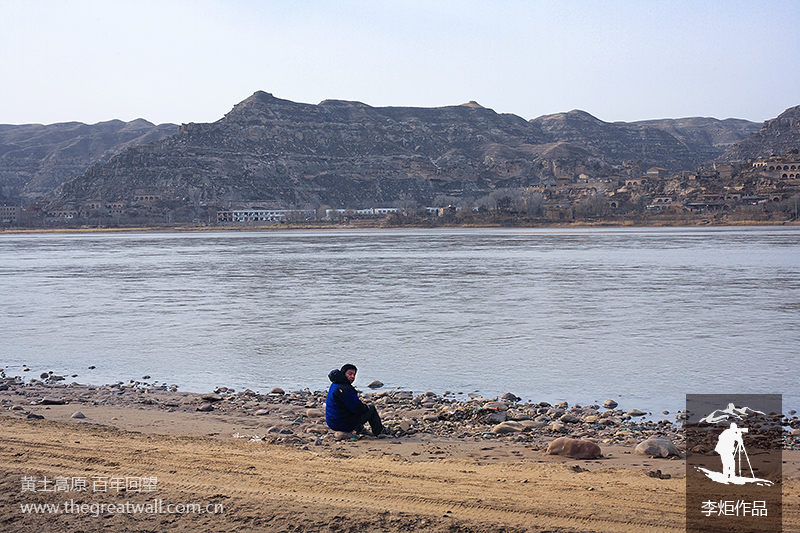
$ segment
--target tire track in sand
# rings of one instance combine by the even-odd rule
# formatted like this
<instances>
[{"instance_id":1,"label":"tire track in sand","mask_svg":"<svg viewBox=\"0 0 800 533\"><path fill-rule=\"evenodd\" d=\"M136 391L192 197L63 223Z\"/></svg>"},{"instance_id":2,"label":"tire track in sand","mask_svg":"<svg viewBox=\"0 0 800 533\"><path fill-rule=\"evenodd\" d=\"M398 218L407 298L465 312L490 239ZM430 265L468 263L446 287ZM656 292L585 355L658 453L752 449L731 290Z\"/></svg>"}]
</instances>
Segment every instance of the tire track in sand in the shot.
<instances>
[{"instance_id":1,"label":"tire track in sand","mask_svg":"<svg viewBox=\"0 0 800 533\"><path fill-rule=\"evenodd\" d=\"M32 422L0 416L0 466L5 476L32 475L67 476L105 475L158 476L159 497L169 501L223 499L231 514L213 519L220 528L236 529L243 517L255 521L259 515L323 521L337 515L371 517L391 512L398 516L422 516L436 524L454 520L488 529L503 525L524 530L556 529L607 532L683 531L683 481L651 479L638 471L597 471L578 474L561 464L518 463L478 465L468 461L443 460L426 463L410 463L385 457L361 456L338 458L325 451L318 453L258 443L132 433L110 428L43 421Z\"/></svg>"}]
</instances>

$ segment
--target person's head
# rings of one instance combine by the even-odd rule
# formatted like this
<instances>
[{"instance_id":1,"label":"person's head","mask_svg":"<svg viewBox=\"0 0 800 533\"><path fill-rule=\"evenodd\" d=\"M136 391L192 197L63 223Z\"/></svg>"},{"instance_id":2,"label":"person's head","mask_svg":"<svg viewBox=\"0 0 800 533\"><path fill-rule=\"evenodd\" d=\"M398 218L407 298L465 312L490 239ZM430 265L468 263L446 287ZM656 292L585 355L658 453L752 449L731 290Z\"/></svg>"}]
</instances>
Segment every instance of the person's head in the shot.
<instances>
[{"instance_id":1,"label":"person's head","mask_svg":"<svg viewBox=\"0 0 800 533\"><path fill-rule=\"evenodd\" d=\"M350 383L354 382L356 376L357 370L356 366L351 364L346 364L342 366L341 371L347 378Z\"/></svg>"}]
</instances>

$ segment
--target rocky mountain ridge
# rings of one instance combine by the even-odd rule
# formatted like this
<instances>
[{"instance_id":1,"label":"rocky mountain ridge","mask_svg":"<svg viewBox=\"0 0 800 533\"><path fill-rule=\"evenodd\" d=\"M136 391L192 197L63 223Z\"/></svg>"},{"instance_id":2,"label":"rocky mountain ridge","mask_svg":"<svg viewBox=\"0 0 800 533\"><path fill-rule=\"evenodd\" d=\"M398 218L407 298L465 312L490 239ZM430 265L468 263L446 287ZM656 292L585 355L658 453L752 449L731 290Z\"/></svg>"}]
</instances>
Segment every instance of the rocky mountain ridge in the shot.
<instances>
[{"instance_id":1,"label":"rocky mountain ridge","mask_svg":"<svg viewBox=\"0 0 800 533\"><path fill-rule=\"evenodd\" d=\"M60 123L47 125L37 124L11 125L0 124L0 198L13 198L22 203L31 203L51 196L62 183L84 173L91 164L106 161L114 154L129 146L145 144L175 133L179 126L172 124L155 125L143 119L127 122L115 120L90 125L77 122Z\"/></svg>"},{"instance_id":2,"label":"rocky mountain ridge","mask_svg":"<svg viewBox=\"0 0 800 533\"><path fill-rule=\"evenodd\" d=\"M98 199L125 200L139 194L154 194L199 205L228 205L258 202L271 207L348 206L408 203L425 204L440 196L478 198L499 188L532 186L581 175L597 178L620 174L634 177L653 165L673 171L689 169L720 156L731 144L759 129L760 125L749 121L697 118L610 124L578 110L526 120L516 115L497 113L474 102L441 108L373 107L356 101L326 100L317 105L297 103L259 91L237 105L218 122L182 125L176 134L148 144L131 147L88 169L84 174L64 184L57 200L62 205Z\"/></svg>"},{"instance_id":3,"label":"rocky mountain ridge","mask_svg":"<svg viewBox=\"0 0 800 533\"><path fill-rule=\"evenodd\" d=\"M732 146L720 157L720 161L733 162L742 162L751 159L764 159L774 156L782 156L788 153L797 154L800 147L800 105L786 110L774 119L769 120L764 123L763 127L742 141Z\"/></svg>"}]
</instances>

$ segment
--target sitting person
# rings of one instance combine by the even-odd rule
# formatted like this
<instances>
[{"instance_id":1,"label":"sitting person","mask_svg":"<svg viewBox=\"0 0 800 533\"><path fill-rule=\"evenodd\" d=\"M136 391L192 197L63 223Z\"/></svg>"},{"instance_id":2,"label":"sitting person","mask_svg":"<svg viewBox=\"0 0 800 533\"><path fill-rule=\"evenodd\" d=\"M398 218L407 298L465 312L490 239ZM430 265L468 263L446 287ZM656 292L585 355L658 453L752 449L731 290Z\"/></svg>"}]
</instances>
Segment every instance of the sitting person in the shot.
<instances>
[{"instance_id":1,"label":"sitting person","mask_svg":"<svg viewBox=\"0 0 800 533\"><path fill-rule=\"evenodd\" d=\"M385 432L378 413L374 405L366 405L359 399L357 391L352 386L356 376L357 368L350 364L346 364L340 369L331 371L328 377L332 383L329 389L326 404L326 423L333 431L351 432L361 428L365 422L369 422L373 434L377 436Z\"/></svg>"}]
</instances>

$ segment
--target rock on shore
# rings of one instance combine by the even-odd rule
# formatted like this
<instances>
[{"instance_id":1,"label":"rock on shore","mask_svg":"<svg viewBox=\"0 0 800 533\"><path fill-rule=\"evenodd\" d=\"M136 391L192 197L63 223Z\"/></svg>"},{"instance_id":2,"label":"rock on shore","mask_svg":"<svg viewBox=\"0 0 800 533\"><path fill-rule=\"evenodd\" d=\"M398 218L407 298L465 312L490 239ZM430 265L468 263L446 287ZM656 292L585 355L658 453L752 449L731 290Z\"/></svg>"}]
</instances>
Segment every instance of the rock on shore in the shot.
<instances>
[{"instance_id":1,"label":"rock on shore","mask_svg":"<svg viewBox=\"0 0 800 533\"><path fill-rule=\"evenodd\" d=\"M545 451L552 442L564 437L593 443L601 449L607 445L640 446L649 456L664 457L679 455L684 443L683 432L680 427L666 420L656 422L620 409L578 405L519 402L520 398L510 393L499 398L465 397L457 399L451 394L441 396L431 392L416 394L411 391L395 389L362 394L363 401L375 404L391 437L431 436L478 441L504 440ZM247 435L263 442L302 446L325 446L337 441L337 435L326 426L324 418L325 392L305 390L287 392L275 386L268 395L246 390L236 392L221 386L214 394L179 393L174 386L152 386L139 383L92 386L75 383L47 383L36 380L29 382L8 378L0 381L8 387L0 393L0 407L12 416L27 416L35 406L43 406L45 399L56 399L71 407L99 405L126 406L175 412L195 413L199 416L214 416L237 417L264 429L258 434ZM787 446L800 444L800 435L787 434ZM785 419L790 427L800 429L800 421L795 417ZM372 438L369 431L357 438Z\"/></svg>"}]
</instances>

